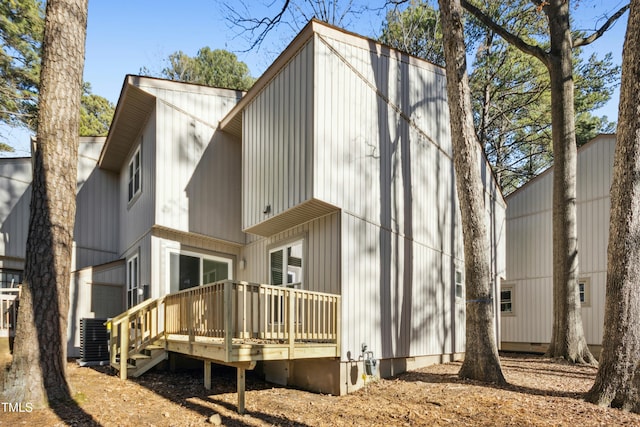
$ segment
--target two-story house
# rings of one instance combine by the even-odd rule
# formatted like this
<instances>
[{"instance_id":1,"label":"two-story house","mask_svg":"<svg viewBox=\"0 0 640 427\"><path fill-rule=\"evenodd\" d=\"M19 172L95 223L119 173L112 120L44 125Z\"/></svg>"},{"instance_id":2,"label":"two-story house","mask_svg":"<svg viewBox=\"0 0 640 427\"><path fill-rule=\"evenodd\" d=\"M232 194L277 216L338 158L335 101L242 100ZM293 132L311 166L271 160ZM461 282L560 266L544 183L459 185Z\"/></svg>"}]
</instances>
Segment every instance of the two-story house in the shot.
<instances>
[{"instance_id":1,"label":"two-story house","mask_svg":"<svg viewBox=\"0 0 640 427\"><path fill-rule=\"evenodd\" d=\"M256 360L269 380L335 394L347 393L361 386L365 358L376 358L382 377L464 355L465 307L462 231L452 158L445 74L442 68L313 19L246 93L139 76L126 76L111 128L94 169L115 180L114 196L99 214L110 215L94 225L108 233L109 257L98 262L120 270L123 279L122 305L126 307L176 294L178 298L199 298L193 289L215 289L201 285L226 279L233 281L233 296L215 308L204 300L175 303L173 299L161 300L167 309L158 321L192 322L196 327L166 324L165 349L189 354L210 361L253 367ZM505 204L486 160L482 163L495 295L504 276ZM218 314L226 326L244 324L241 334L217 335ZM329 332L303 337L309 324L326 323ZM291 325L285 334L272 333L286 322ZM250 288L243 281L279 287ZM254 337L275 337L271 347ZM218 352L214 339L223 339L227 346ZM300 293L280 294L272 289L294 290ZM179 344L180 334L189 338L188 344ZM302 347L304 339L316 347Z\"/></svg>"}]
</instances>

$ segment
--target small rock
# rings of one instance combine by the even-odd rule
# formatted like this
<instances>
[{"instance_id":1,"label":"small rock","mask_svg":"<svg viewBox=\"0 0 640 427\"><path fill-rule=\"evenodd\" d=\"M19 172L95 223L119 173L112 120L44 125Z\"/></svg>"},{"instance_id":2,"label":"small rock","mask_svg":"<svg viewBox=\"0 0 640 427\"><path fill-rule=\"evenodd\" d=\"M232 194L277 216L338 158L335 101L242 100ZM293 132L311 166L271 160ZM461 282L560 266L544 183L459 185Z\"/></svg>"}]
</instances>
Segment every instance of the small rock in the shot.
<instances>
[{"instance_id":1,"label":"small rock","mask_svg":"<svg viewBox=\"0 0 640 427\"><path fill-rule=\"evenodd\" d=\"M214 425L218 425L216 426L222 425L222 420L220 414L215 413L208 418L208 422Z\"/></svg>"},{"instance_id":2,"label":"small rock","mask_svg":"<svg viewBox=\"0 0 640 427\"><path fill-rule=\"evenodd\" d=\"M164 411L163 416L169 418L170 416L171 415L167 412L165 412Z\"/></svg>"}]
</instances>

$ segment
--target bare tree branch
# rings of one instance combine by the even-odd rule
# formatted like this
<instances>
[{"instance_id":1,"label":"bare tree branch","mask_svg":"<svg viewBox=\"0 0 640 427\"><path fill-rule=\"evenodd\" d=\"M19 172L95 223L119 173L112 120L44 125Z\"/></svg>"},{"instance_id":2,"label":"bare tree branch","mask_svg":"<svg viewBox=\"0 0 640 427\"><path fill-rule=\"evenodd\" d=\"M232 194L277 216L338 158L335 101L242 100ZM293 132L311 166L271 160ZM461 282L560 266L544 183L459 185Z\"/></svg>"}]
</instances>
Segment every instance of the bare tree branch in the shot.
<instances>
[{"instance_id":1,"label":"bare tree branch","mask_svg":"<svg viewBox=\"0 0 640 427\"><path fill-rule=\"evenodd\" d=\"M574 48L587 45L593 42L602 36L629 8L629 4L628 3L621 8L613 15L597 30L589 36L585 38L578 38L573 41L573 46Z\"/></svg>"},{"instance_id":2,"label":"bare tree branch","mask_svg":"<svg viewBox=\"0 0 640 427\"><path fill-rule=\"evenodd\" d=\"M481 23L489 28L521 51L537 58L547 66L549 62L548 55L543 49L538 46L532 45L527 43L519 37L508 31L479 9L467 0L461 0L461 6L477 18Z\"/></svg>"},{"instance_id":3,"label":"bare tree branch","mask_svg":"<svg viewBox=\"0 0 640 427\"><path fill-rule=\"evenodd\" d=\"M259 31L258 35L256 37L252 37L252 41L250 47L242 52L248 52L259 46L263 41L269 32L275 28L281 21L290 4L290 0L285 0L279 12L274 17L252 18L247 18L230 6L225 4L225 6L229 13L234 17L229 19L236 25L240 26L243 30L252 34L252 35Z\"/></svg>"}]
</instances>

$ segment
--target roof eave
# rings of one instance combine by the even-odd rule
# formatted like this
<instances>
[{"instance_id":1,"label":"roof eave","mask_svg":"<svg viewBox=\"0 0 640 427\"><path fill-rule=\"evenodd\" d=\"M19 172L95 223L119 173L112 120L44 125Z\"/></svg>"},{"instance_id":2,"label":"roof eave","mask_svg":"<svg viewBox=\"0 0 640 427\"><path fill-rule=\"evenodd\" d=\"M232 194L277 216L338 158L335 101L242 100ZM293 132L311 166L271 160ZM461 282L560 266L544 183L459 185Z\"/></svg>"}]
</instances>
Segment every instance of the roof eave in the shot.
<instances>
[{"instance_id":1,"label":"roof eave","mask_svg":"<svg viewBox=\"0 0 640 427\"><path fill-rule=\"evenodd\" d=\"M126 75L112 123L98 162L100 168L116 172L120 170L130 150L134 140L139 134L142 127L155 107L155 96L139 88L136 83L140 76Z\"/></svg>"}]
</instances>

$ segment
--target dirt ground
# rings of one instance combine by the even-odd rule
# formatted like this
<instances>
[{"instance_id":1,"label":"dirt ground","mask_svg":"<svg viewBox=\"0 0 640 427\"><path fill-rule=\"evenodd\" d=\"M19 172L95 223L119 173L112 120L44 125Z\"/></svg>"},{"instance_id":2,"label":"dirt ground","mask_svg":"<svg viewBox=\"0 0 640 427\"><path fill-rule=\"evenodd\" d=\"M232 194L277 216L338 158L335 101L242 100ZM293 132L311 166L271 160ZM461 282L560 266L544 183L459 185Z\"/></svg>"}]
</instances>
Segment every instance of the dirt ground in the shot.
<instances>
[{"instance_id":1,"label":"dirt ground","mask_svg":"<svg viewBox=\"0 0 640 427\"><path fill-rule=\"evenodd\" d=\"M590 367L579 367L530 355L509 354L502 357L503 370L510 386L498 387L457 379L460 363L433 366L370 383L361 391L342 397L323 395L285 388L264 382L248 371L247 378L246 415L236 414L235 370L222 367L214 372L211 391L204 390L201 370L174 372L152 371L137 379L121 381L109 367L82 368L72 361L68 366L75 403L31 412L13 412L0 406L0 426L60 426L64 425L87 426L180 426L211 425L210 417L218 413L224 426L423 426L455 425L468 426L519 426L528 425L551 426L565 425L596 426L640 426L640 415L602 408L583 402L582 395L592 386L596 370Z\"/></svg>"}]
</instances>

